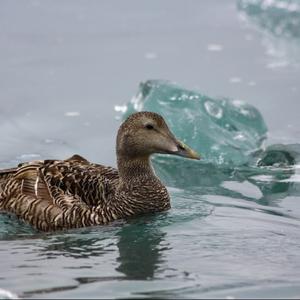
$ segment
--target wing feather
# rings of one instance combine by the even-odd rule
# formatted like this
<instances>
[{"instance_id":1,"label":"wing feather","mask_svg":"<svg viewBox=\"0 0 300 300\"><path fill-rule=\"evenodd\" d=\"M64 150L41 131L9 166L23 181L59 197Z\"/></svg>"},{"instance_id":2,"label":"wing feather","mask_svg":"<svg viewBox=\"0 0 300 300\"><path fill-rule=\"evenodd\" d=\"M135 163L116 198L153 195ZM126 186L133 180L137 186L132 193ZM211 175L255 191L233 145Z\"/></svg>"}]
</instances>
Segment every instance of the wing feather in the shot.
<instances>
[{"instance_id":1,"label":"wing feather","mask_svg":"<svg viewBox=\"0 0 300 300\"><path fill-rule=\"evenodd\" d=\"M92 164L79 155L75 155L64 161L54 160L36 161L22 164L17 168L3 171L0 175L0 209L14 213L19 217L30 223L40 230L50 230L86 226L105 222L102 217L95 215L95 209L99 210L108 199L108 195L113 189L118 179L118 173L115 169L106 167L96 164Z\"/></svg>"}]
</instances>

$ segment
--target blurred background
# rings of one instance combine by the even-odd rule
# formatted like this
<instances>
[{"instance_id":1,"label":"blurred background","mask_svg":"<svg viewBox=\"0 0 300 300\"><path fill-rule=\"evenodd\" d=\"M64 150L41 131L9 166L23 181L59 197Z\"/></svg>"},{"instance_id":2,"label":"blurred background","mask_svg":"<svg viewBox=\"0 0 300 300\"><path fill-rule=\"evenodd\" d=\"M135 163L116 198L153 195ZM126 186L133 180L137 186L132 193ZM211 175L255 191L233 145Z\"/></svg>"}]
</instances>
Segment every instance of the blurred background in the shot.
<instances>
[{"instance_id":1,"label":"blurred background","mask_svg":"<svg viewBox=\"0 0 300 300\"><path fill-rule=\"evenodd\" d=\"M243 100L256 106L262 114L269 129L269 142L293 143L299 141L300 135L299 101L300 89L299 20L300 10L298 1L241 1L229 0L148 1L142 0L110 1L27 1L1 0L0 5L0 130L1 137L0 160L2 167L10 166L20 161L48 157L63 158L77 152L89 159L106 164L115 165L114 147L116 131L119 125L114 107L127 103L136 92L140 82L149 79L165 79L174 81L187 88L195 89L213 97L226 97Z\"/></svg>"}]
</instances>

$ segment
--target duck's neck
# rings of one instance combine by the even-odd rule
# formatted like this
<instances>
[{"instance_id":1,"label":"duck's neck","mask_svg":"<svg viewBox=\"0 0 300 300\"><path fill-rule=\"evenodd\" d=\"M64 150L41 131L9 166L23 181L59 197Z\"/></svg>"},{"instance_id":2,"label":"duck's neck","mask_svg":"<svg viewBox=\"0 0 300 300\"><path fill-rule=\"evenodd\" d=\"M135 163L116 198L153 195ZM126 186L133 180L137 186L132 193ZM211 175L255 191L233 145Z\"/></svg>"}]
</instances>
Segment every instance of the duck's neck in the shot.
<instances>
[{"instance_id":1,"label":"duck's neck","mask_svg":"<svg viewBox=\"0 0 300 300\"><path fill-rule=\"evenodd\" d=\"M155 174L151 165L150 158L150 156L138 157L132 157L118 156L117 160L118 168L120 179L124 182L130 182L141 179L142 178L152 179L157 178Z\"/></svg>"},{"instance_id":2,"label":"duck's neck","mask_svg":"<svg viewBox=\"0 0 300 300\"><path fill-rule=\"evenodd\" d=\"M115 206L115 214L121 217L126 217L146 213L162 211L166 210L170 208L170 200L167 189L164 186L156 176L152 168L149 156L136 158L121 156L118 155L117 164L118 162L119 180L119 184L116 190L116 198L119 201L115 201L111 204Z\"/></svg>"}]
</instances>

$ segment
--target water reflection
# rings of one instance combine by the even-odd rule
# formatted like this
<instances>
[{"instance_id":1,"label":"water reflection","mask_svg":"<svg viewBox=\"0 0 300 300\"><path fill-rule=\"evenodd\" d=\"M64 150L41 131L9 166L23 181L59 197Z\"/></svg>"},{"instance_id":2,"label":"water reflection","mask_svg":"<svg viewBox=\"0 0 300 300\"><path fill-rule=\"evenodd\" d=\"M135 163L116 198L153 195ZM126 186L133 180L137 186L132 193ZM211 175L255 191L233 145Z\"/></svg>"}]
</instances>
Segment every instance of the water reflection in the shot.
<instances>
[{"instance_id":1,"label":"water reflection","mask_svg":"<svg viewBox=\"0 0 300 300\"><path fill-rule=\"evenodd\" d=\"M125 226L118 232L119 240L117 244L119 251L118 263L120 263L116 270L124 274L129 279L143 280L153 278L163 259L162 253L169 248L164 243L165 233L160 230L153 222L155 217L149 217L143 217L142 219L133 221L132 223Z\"/></svg>"},{"instance_id":2,"label":"water reflection","mask_svg":"<svg viewBox=\"0 0 300 300\"><path fill-rule=\"evenodd\" d=\"M0 213L0 240L14 240L17 238L25 238L29 236L30 237L36 233L37 233L37 231L31 227L31 226L17 219L17 217L11 214L5 213Z\"/></svg>"},{"instance_id":3,"label":"water reflection","mask_svg":"<svg viewBox=\"0 0 300 300\"><path fill-rule=\"evenodd\" d=\"M108 227L101 227L97 229L91 229L77 230L72 234L56 235L50 238L45 247L41 253L42 257L53 258L62 255L66 257L81 258L87 258L99 256L104 256L112 252L118 252L117 260L118 264L115 270L124 274L126 279L132 279L143 280L153 278L157 269L162 261L162 252L168 248L164 243L165 233L160 230L158 224L155 223L155 215L130 220L125 224L114 228ZM88 281L97 281L97 278L88 278ZM79 282L85 281L82 277Z\"/></svg>"},{"instance_id":4,"label":"water reflection","mask_svg":"<svg viewBox=\"0 0 300 300\"><path fill-rule=\"evenodd\" d=\"M162 253L169 248L164 243L165 233L159 228L160 226L156 221L156 215L151 215L129 220L125 223L108 226L103 226L67 231L63 233L36 235L32 235L32 239L40 239L40 249L38 257L42 258L53 259L61 256L78 259L84 259L94 257L103 257L108 254L114 252L118 263L116 270L126 276L126 279L140 279L138 280L153 278L157 269L162 261ZM75 267L80 268L85 268L80 264ZM84 281L81 277L80 281ZM92 281L90 277L88 281Z\"/></svg>"},{"instance_id":5,"label":"water reflection","mask_svg":"<svg viewBox=\"0 0 300 300\"><path fill-rule=\"evenodd\" d=\"M44 250L41 254L44 258L45 255L47 259L54 258L58 256L72 257L73 258L80 259L89 258L93 256L100 256L104 255L108 252L107 248L108 248L114 243L113 239L108 242L109 238L107 237L97 237L92 234L92 238L90 233L83 234L83 238L82 235L76 236L76 234L71 236L67 235L59 235L50 241L52 242L48 242Z\"/></svg>"},{"instance_id":6,"label":"water reflection","mask_svg":"<svg viewBox=\"0 0 300 300\"><path fill-rule=\"evenodd\" d=\"M252 160L252 164L229 168L205 163L198 164L178 158L168 158L167 160L161 156L155 157L154 162L155 169L158 174L164 181L169 186L185 189L196 190L198 194L207 195L219 195L253 201L261 205L274 206L278 206L278 200L284 199L288 196L300 196L300 184L297 178L298 167L300 160L300 145L272 145L263 151L253 154Z\"/></svg>"},{"instance_id":7,"label":"water reflection","mask_svg":"<svg viewBox=\"0 0 300 300\"><path fill-rule=\"evenodd\" d=\"M53 233L42 233L34 232L28 233L25 240L17 242L17 246L9 251L17 255L24 253L21 259L15 262L16 276L35 276L38 269L39 275L48 280L42 284L34 283L22 291L22 296L29 297L67 291L77 289L79 286L94 283L101 288L101 284L113 284L113 282L129 282L133 280L148 280L158 276L160 267L164 261L164 252L170 249L166 241L166 234L162 229L164 225L164 216L156 214L128 220L107 226L99 226ZM52 275L54 270L56 275Z\"/></svg>"}]
</instances>

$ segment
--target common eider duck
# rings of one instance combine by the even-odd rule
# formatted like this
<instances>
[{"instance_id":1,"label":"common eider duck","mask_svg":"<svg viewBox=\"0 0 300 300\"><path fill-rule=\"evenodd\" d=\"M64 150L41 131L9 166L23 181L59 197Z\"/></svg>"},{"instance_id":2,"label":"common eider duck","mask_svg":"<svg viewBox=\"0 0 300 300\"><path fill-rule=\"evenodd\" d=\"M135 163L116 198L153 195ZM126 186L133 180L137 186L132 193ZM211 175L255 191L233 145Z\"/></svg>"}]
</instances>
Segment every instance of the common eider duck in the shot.
<instances>
[{"instance_id":1,"label":"common eider duck","mask_svg":"<svg viewBox=\"0 0 300 300\"><path fill-rule=\"evenodd\" d=\"M124 219L137 215L168 210L170 206L170 198L166 188L155 174L150 163L150 156L155 153L171 154L193 159L199 159L198 154L179 140L172 134L161 115L151 112L139 112L131 115L122 123L118 131L116 143L117 169L93 163L78 155L65 160L42 160L23 163L15 168L0 171L0 212L6 212L14 214L19 218L39 230L50 231L106 224L118 219Z\"/></svg>"}]
</instances>

